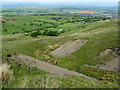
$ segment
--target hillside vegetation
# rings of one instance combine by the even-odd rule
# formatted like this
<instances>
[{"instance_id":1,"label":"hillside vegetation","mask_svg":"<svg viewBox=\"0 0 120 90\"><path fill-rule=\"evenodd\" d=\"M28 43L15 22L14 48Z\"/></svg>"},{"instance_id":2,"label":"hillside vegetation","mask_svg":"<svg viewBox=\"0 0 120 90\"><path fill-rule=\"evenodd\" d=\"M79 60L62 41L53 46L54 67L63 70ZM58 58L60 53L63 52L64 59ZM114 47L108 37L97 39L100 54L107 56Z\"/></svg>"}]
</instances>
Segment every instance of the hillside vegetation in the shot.
<instances>
[{"instance_id":1,"label":"hillside vegetation","mask_svg":"<svg viewBox=\"0 0 120 90\"><path fill-rule=\"evenodd\" d=\"M86 65L90 65L94 66L98 64L105 63L103 62L108 61L115 57L116 56L112 53L108 53L110 54L100 57L99 58L100 53L109 48L114 49L119 47L118 44L118 24L117 19L101 20L103 21L89 23L85 24L80 24L75 21L73 22L75 23L70 23L62 20L70 20L71 17L61 17L67 19L58 19L58 16L53 18L53 16L41 16L35 17L37 16L32 16L26 17L28 16L20 17L15 16L13 17L3 17L3 19L7 21L3 25L3 33L2 37L3 41L3 58L3 63L7 63L11 66L10 68L13 72L15 78L12 82L8 82L2 87L6 88L10 87L11 88L61 88L94 88L99 88L118 87L118 73L116 72L103 70L95 68L83 67L82 66ZM83 77L79 77L75 76L66 78L62 77L54 77L46 76L51 73L45 72L36 68L32 68L25 65L20 62L18 63L14 60L8 57L12 54L16 54L14 53L19 53L27 55L35 58L42 61L55 65L84 74L91 77L98 79L100 82L96 82L92 80L87 79ZM51 52L59 47L66 42L71 41L77 40L78 39L84 39L89 41L77 51L69 55L64 57L60 57L54 56ZM38 35L34 38L29 35L26 36L25 33L30 33L34 28L38 27L38 30L44 31L47 27L50 30L58 30L62 29L66 31L58 36L52 36ZM52 27L57 26L56 29ZM41 28L39 28L39 25L41 25ZM42 22L41 20L39 21L42 17ZM54 20L49 20L51 19L56 19Z\"/></svg>"}]
</instances>

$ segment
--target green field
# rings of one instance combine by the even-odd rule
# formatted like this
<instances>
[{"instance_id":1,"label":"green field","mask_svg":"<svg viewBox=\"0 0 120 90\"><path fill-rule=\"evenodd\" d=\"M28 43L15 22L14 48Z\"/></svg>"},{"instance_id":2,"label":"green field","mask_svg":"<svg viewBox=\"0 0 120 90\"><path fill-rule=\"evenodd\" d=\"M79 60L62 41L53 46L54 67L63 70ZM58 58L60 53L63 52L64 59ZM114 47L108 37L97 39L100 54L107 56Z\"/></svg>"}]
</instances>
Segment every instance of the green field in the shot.
<instances>
[{"instance_id":1,"label":"green field","mask_svg":"<svg viewBox=\"0 0 120 90\"><path fill-rule=\"evenodd\" d=\"M3 34L9 34L22 33L36 31L42 31L50 29L51 30L60 31L58 30L63 29L65 31L77 30L83 28L84 28L88 25L92 24L98 21L105 19L106 19L108 18L100 17L95 17L89 16L91 17L84 17L86 16L81 17L77 16L78 17L66 15L62 16L51 16L53 15L48 16L44 15L40 16L26 15L14 16L8 15L10 16L3 16L3 18L4 22L2 23L3 27Z\"/></svg>"}]
</instances>

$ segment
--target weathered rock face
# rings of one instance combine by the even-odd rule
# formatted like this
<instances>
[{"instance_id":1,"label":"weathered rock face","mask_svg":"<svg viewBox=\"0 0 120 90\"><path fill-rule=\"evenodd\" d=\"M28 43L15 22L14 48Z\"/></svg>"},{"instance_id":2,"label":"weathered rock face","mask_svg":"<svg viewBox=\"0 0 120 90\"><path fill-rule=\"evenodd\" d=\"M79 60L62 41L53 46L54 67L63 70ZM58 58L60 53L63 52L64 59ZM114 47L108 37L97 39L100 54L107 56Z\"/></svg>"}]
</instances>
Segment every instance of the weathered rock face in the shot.
<instances>
[{"instance_id":1,"label":"weathered rock face","mask_svg":"<svg viewBox=\"0 0 120 90\"><path fill-rule=\"evenodd\" d=\"M101 53L100 52L100 57L107 55L112 52L114 52L110 49L106 49L106 50Z\"/></svg>"},{"instance_id":2,"label":"weathered rock face","mask_svg":"<svg viewBox=\"0 0 120 90\"><path fill-rule=\"evenodd\" d=\"M84 44L85 46L85 43L89 40L79 39L78 40L70 41L67 42L57 49L51 52L53 55L58 56L67 56L76 51L80 49L80 46L81 48Z\"/></svg>"}]
</instances>

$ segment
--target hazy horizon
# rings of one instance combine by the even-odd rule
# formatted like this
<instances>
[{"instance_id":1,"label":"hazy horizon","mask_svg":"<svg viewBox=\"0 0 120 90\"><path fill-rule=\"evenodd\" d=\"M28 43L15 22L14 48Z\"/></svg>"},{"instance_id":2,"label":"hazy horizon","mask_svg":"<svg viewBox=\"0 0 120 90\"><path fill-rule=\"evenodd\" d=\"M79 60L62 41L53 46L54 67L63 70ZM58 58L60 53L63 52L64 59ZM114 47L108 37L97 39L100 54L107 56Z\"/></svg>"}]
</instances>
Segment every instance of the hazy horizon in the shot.
<instances>
[{"instance_id":1,"label":"hazy horizon","mask_svg":"<svg viewBox=\"0 0 120 90\"><path fill-rule=\"evenodd\" d=\"M35 1L29 0L2 0L2 2L119 2L119 0L96 0L98 1L94 0L85 0L87 1L79 0L73 0L75 1L71 0L58 0L60 1L56 0L33 0Z\"/></svg>"},{"instance_id":2,"label":"hazy horizon","mask_svg":"<svg viewBox=\"0 0 120 90\"><path fill-rule=\"evenodd\" d=\"M24 5L22 4L27 5L71 5L69 6L76 5L89 6L93 6L104 7L102 6L107 7L118 6L118 3L116 2L3 2L2 4L7 6L8 5Z\"/></svg>"}]
</instances>

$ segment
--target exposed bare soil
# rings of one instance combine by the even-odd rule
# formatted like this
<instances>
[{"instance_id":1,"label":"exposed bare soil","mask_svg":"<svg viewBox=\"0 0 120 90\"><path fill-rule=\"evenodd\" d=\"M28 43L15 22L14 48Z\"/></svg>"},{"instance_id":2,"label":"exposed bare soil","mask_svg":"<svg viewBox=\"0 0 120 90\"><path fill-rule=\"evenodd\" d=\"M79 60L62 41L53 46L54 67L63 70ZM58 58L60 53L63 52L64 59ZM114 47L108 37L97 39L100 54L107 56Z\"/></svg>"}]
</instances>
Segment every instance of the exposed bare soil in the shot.
<instances>
[{"instance_id":1,"label":"exposed bare soil","mask_svg":"<svg viewBox=\"0 0 120 90\"><path fill-rule=\"evenodd\" d=\"M79 39L78 40L70 41L67 42L60 47L53 51L51 53L56 56L67 56L76 51L80 49L80 46L81 48L84 44L85 46L85 43L89 40Z\"/></svg>"},{"instance_id":2,"label":"exposed bare soil","mask_svg":"<svg viewBox=\"0 0 120 90\"><path fill-rule=\"evenodd\" d=\"M105 62L105 64L103 65L96 65L97 68L98 66L98 68L110 71L119 71L118 68L118 61L120 57L120 56L118 56L113 59L109 61Z\"/></svg>"},{"instance_id":3,"label":"exposed bare soil","mask_svg":"<svg viewBox=\"0 0 120 90\"><path fill-rule=\"evenodd\" d=\"M114 52L110 49L108 49L104 50L102 53L101 52L99 56L101 57L107 55L112 52Z\"/></svg>"},{"instance_id":4,"label":"exposed bare soil","mask_svg":"<svg viewBox=\"0 0 120 90\"><path fill-rule=\"evenodd\" d=\"M66 69L56 66L52 65L42 61L36 59L26 55L20 54L18 54L11 57L18 62L23 62L21 63L28 65L26 66L35 67L44 71L49 72L55 74L59 76L81 76L92 80L99 81L95 79L85 75L81 74L77 72Z\"/></svg>"},{"instance_id":5,"label":"exposed bare soil","mask_svg":"<svg viewBox=\"0 0 120 90\"><path fill-rule=\"evenodd\" d=\"M119 67L118 69L119 65L118 63L119 63L120 56L118 56L109 61L104 62L104 64L98 64L94 66L88 65L80 66L83 67L91 67L100 69L105 70L111 71L120 72Z\"/></svg>"}]
</instances>

